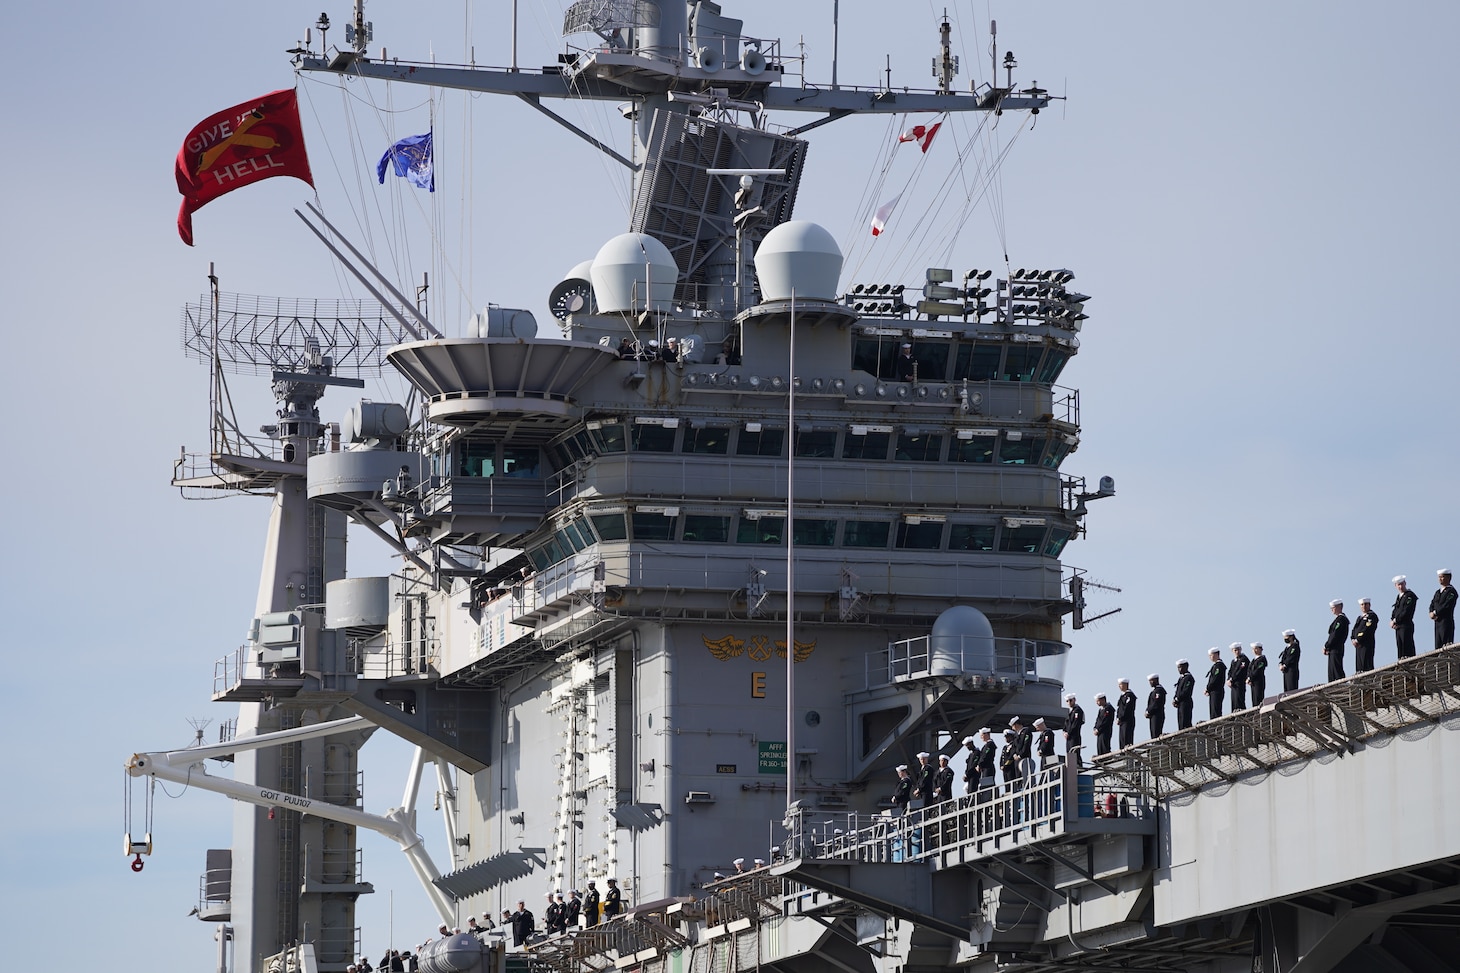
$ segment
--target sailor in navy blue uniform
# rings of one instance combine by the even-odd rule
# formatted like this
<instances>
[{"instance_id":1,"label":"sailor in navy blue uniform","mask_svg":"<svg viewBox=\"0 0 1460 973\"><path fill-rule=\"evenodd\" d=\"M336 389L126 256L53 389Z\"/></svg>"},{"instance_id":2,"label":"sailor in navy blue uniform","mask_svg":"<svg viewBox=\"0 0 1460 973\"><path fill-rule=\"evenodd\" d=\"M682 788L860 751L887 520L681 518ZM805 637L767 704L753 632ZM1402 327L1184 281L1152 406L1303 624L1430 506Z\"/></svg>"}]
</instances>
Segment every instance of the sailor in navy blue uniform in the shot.
<instances>
[{"instance_id":1,"label":"sailor in navy blue uniform","mask_svg":"<svg viewBox=\"0 0 1460 973\"><path fill-rule=\"evenodd\" d=\"M910 804L913 787L913 782L906 764L896 766L898 779L894 793L891 799L893 807L892 812L895 817L905 814Z\"/></svg>"},{"instance_id":2,"label":"sailor in navy blue uniform","mask_svg":"<svg viewBox=\"0 0 1460 973\"><path fill-rule=\"evenodd\" d=\"M1148 696L1145 712L1148 722L1151 739L1156 739L1162 734L1164 726L1167 691L1160 683L1159 675L1151 672L1148 676L1148 683L1151 688Z\"/></svg>"},{"instance_id":3,"label":"sailor in navy blue uniform","mask_svg":"<svg viewBox=\"0 0 1460 973\"><path fill-rule=\"evenodd\" d=\"M1269 661L1263 653L1264 648L1261 642L1252 642L1250 646L1252 653L1249 663L1248 672L1248 682L1251 702L1254 707L1260 706L1265 696L1266 672Z\"/></svg>"},{"instance_id":4,"label":"sailor in navy blue uniform","mask_svg":"<svg viewBox=\"0 0 1460 973\"><path fill-rule=\"evenodd\" d=\"M1301 646L1294 630L1288 629L1283 631L1284 647L1279 657L1279 667L1283 675L1283 687L1284 693L1298 689L1301 652Z\"/></svg>"},{"instance_id":5,"label":"sailor in navy blue uniform","mask_svg":"<svg viewBox=\"0 0 1460 973\"><path fill-rule=\"evenodd\" d=\"M1359 599L1359 612L1354 619L1350 634L1350 640L1355 648L1354 673L1371 671L1374 667L1374 658L1378 621L1377 614L1372 611L1370 598L1364 597Z\"/></svg>"},{"instance_id":6,"label":"sailor in navy blue uniform","mask_svg":"<svg viewBox=\"0 0 1460 973\"><path fill-rule=\"evenodd\" d=\"M1116 721L1119 733L1119 747L1123 749L1132 745L1134 741L1136 695L1129 689L1129 679L1121 678L1118 683L1121 693L1116 702Z\"/></svg>"},{"instance_id":7,"label":"sailor in navy blue uniform","mask_svg":"<svg viewBox=\"0 0 1460 973\"><path fill-rule=\"evenodd\" d=\"M918 801L917 807L925 807L933 802L933 794L937 770L931 759L931 753L924 751L917 754L920 762L914 776L913 798Z\"/></svg>"},{"instance_id":8,"label":"sailor in navy blue uniform","mask_svg":"<svg viewBox=\"0 0 1460 973\"><path fill-rule=\"evenodd\" d=\"M1406 575L1397 575L1392 580L1398 592L1391 611L1391 627L1395 632L1397 655L1400 659L1412 657L1417 653L1414 637L1414 616L1417 608L1418 596L1408 588Z\"/></svg>"},{"instance_id":9,"label":"sailor in navy blue uniform","mask_svg":"<svg viewBox=\"0 0 1460 973\"><path fill-rule=\"evenodd\" d=\"M1175 685L1172 705L1177 711L1177 729L1182 730L1189 728L1192 724L1195 677L1189 670L1189 662L1185 659L1177 660L1178 676Z\"/></svg>"},{"instance_id":10,"label":"sailor in navy blue uniform","mask_svg":"<svg viewBox=\"0 0 1460 973\"><path fill-rule=\"evenodd\" d=\"M1096 740L1096 755L1101 756L1110 753L1114 723L1115 709L1107 701L1106 693L1099 693L1096 697L1096 708L1093 726Z\"/></svg>"},{"instance_id":11,"label":"sailor in navy blue uniform","mask_svg":"<svg viewBox=\"0 0 1460 973\"><path fill-rule=\"evenodd\" d=\"M1242 642L1233 642L1229 647L1233 654L1233 658L1228 668L1227 686L1231 689L1231 702L1230 713L1246 708L1246 687L1249 663L1247 657L1243 653Z\"/></svg>"},{"instance_id":12,"label":"sailor in navy blue uniform","mask_svg":"<svg viewBox=\"0 0 1460 973\"><path fill-rule=\"evenodd\" d=\"M1343 604L1341 600L1336 599L1328 603L1334 618L1329 627L1323 653L1328 657L1328 681L1345 678L1343 659L1350 626L1349 620L1343 612Z\"/></svg>"},{"instance_id":13,"label":"sailor in navy blue uniform","mask_svg":"<svg viewBox=\"0 0 1460 973\"><path fill-rule=\"evenodd\" d=\"M1053 762L1055 747L1055 739L1053 730L1048 728L1044 719L1040 717L1034 721L1034 728L1037 733L1036 752L1038 759L1038 768L1043 769Z\"/></svg>"},{"instance_id":14,"label":"sailor in navy blue uniform","mask_svg":"<svg viewBox=\"0 0 1460 973\"><path fill-rule=\"evenodd\" d=\"M992 730L988 727L980 728L980 740L976 753L970 757L969 763L972 770L972 780L976 790L984 790L996 786L995 771L997 760L997 746L992 737Z\"/></svg>"},{"instance_id":15,"label":"sailor in navy blue uniform","mask_svg":"<svg viewBox=\"0 0 1460 973\"><path fill-rule=\"evenodd\" d=\"M1439 587L1430 601L1429 614L1435 625L1435 648L1438 649L1455 641L1455 623L1454 619L1457 602L1457 591L1451 583L1452 575L1450 569L1441 569L1437 572Z\"/></svg>"},{"instance_id":16,"label":"sailor in navy blue uniform","mask_svg":"<svg viewBox=\"0 0 1460 973\"><path fill-rule=\"evenodd\" d=\"M1206 687L1204 693L1208 699L1209 705L1209 719L1215 719L1222 716L1225 693L1226 667L1221 658L1221 652L1219 648L1212 647L1208 654L1212 664L1206 676Z\"/></svg>"},{"instance_id":17,"label":"sailor in navy blue uniform","mask_svg":"<svg viewBox=\"0 0 1460 973\"><path fill-rule=\"evenodd\" d=\"M934 775L934 782L929 803L937 803L951 800L953 793L953 782L955 778L955 773L949 765L950 757L941 753L938 758L939 762L939 768Z\"/></svg>"},{"instance_id":18,"label":"sailor in navy blue uniform","mask_svg":"<svg viewBox=\"0 0 1460 973\"><path fill-rule=\"evenodd\" d=\"M1071 757L1078 763L1082 761L1082 729L1085 722L1085 715L1083 710L1078 704L1075 693L1068 693L1065 698L1068 708L1064 731L1067 759Z\"/></svg>"}]
</instances>

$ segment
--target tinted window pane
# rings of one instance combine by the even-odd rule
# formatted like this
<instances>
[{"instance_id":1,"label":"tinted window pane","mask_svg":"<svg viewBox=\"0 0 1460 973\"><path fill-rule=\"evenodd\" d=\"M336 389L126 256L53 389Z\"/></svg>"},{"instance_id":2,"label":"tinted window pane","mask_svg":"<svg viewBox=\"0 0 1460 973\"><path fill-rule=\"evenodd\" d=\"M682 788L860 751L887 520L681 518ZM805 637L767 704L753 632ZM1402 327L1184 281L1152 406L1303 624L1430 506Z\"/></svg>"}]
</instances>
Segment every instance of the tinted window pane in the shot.
<instances>
[{"instance_id":1,"label":"tinted window pane","mask_svg":"<svg viewBox=\"0 0 1460 973\"><path fill-rule=\"evenodd\" d=\"M835 541L836 520L807 520L800 518L795 518L793 542L798 546L833 546Z\"/></svg>"},{"instance_id":2,"label":"tinted window pane","mask_svg":"<svg viewBox=\"0 0 1460 973\"><path fill-rule=\"evenodd\" d=\"M886 459L891 433L871 432L859 435L849 430L845 437L842 456L848 459Z\"/></svg>"},{"instance_id":3,"label":"tinted window pane","mask_svg":"<svg viewBox=\"0 0 1460 973\"><path fill-rule=\"evenodd\" d=\"M999 548L1001 552L1026 553L1036 553L1040 550L1046 529L1042 526L1022 526L1014 528L1005 527L1001 536Z\"/></svg>"},{"instance_id":4,"label":"tinted window pane","mask_svg":"<svg viewBox=\"0 0 1460 973\"><path fill-rule=\"evenodd\" d=\"M659 452L673 452L674 444L677 428L669 428L655 424L635 424L633 428L633 447L634 451Z\"/></svg>"},{"instance_id":5,"label":"tinted window pane","mask_svg":"<svg viewBox=\"0 0 1460 973\"><path fill-rule=\"evenodd\" d=\"M729 540L729 518L724 516L685 515L682 540L689 541L721 543Z\"/></svg>"},{"instance_id":6,"label":"tinted window pane","mask_svg":"<svg viewBox=\"0 0 1460 973\"><path fill-rule=\"evenodd\" d=\"M759 544L784 544L785 517L764 517L754 520L742 516L739 522L736 539L738 543Z\"/></svg>"},{"instance_id":7,"label":"tinted window pane","mask_svg":"<svg viewBox=\"0 0 1460 973\"><path fill-rule=\"evenodd\" d=\"M534 548L526 551L528 558L538 570L543 570L550 566L551 562L546 551L541 548Z\"/></svg>"},{"instance_id":8,"label":"tinted window pane","mask_svg":"<svg viewBox=\"0 0 1460 973\"><path fill-rule=\"evenodd\" d=\"M1071 449L1071 444L1067 443L1062 439L1056 439L1051 442L1050 447L1042 462L1043 466L1053 469L1057 468Z\"/></svg>"},{"instance_id":9,"label":"tinted window pane","mask_svg":"<svg viewBox=\"0 0 1460 973\"><path fill-rule=\"evenodd\" d=\"M853 356L853 368L867 372L879 378L891 378L894 371L894 362L900 342L893 339L864 338L855 341Z\"/></svg>"},{"instance_id":10,"label":"tinted window pane","mask_svg":"<svg viewBox=\"0 0 1460 973\"><path fill-rule=\"evenodd\" d=\"M1066 352L1050 350L1039 371L1038 382L1049 384L1055 382L1070 357Z\"/></svg>"},{"instance_id":11,"label":"tinted window pane","mask_svg":"<svg viewBox=\"0 0 1460 973\"><path fill-rule=\"evenodd\" d=\"M727 454L730 432L729 427L707 426L700 428L689 428L685 430L681 449L683 453Z\"/></svg>"},{"instance_id":12,"label":"tinted window pane","mask_svg":"<svg viewBox=\"0 0 1460 973\"><path fill-rule=\"evenodd\" d=\"M913 524L904 521L899 523L896 547L900 549L930 550L937 549L941 546L944 523L928 522Z\"/></svg>"},{"instance_id":13,"label":"tinted window pane","mask_svg":"<svg viewBox=\"0 0 1460 973\"><path fill-rule=\"evenodd\" d=\"M954 462L975 463L992 463L994 456L994 450L996 443L996 437L974 437L968 440L956 439L951 441L949 459Z\"/></svg>"},{"instance_id":14,"label":"tinted window pane","mask_svg":"<svg viewBox=\"0 0 1460 973\"><path fill-rule=\"evenodd\" d=\"M1026 345L1022 346L1009 346L1003 370L1003 380L1025 382L1031 381L1043 350L1039 345Z\"/></svg>"},{"instance_id":15,"label":"tinted window pane","mask_svg":"<svg viewBox=\"0 0 1460 973\"><path fill-rule=\"evenodd\" d=\"M1070 537L1070 531L1062 529L1052 529L1044 550L1045 555L1055 557L1059 556L1063 548Z\"/></svg>"},{"instance_id":16,"label":"tinted window pane","mask_svg":"<svg viewBox=\"0 0 1460 973\"><path fill-rule=\"evenodd\" d=\"M636 513L632 514L633 536L636 541L662 541L671 539L676 518L657 513Z\"/></svg>"},{"instance_id":17,"label":"tinted window pane","mask_svg":"<svg viewBox=\"0 0 1460 973\"><path fill-rule=\"evenodd\" d=\"M1001 465L1025 465L1032 466L1038 463L1043 452L1044 438L1025 436L1017 441L1005 439L1002 444L999 454Z\"/></svg>"},{"instance_id":18,"label":"tinted window pane","mask_svg":"<svg viewBox=\"0 0 1460 973\"><path fill-rule=\"evenodd\" d=\"M626 442L624 428L622 424L610 422L591 432L596 447L600 453L620 453L626 450Z\"/></svg>"},{"instance_id":19,"label":"tinted window pane","mask_svg":"<svg viewBox=\"0 0 1460 973\"><path fill-rule=\"evenodd\" d=\"M943 342L934 342L914 341L913 356L917 363L916 375L919 381L924 382L942 381L947 371L950 348L950 344Z\"/></svg>"},{"instance_id":20,"label":"tinted window pane","mask_svg":"<svg viewBox=\"0 0 1460 973\"><path fill-rule=\"evenodd\" d=\"M901 434L898 439L896 452L894 458L898 460L922 462L936 462L941 458L942 444L942 435L924 434L913 435Z\"/></svg>"},{"instance_id":21,"label":"tinted window pane","mask_svg":"<svg viewBox=\"0 0 1460 973\"><path fill-rule=\"evenodd\" d=\"M953 524L950 529L949 550L968 551L992 551L994 546L996 527L992 525Z\"/></svg>"},{"instance_id":22,"label":"tinted window pane","mask_svg":"<svg viewBox=\"0 0 1460 973\"><path fill-rule=\"evenodd\" d=\"M862 521L850 520L845 525L843 546L858 548L886 548L890 533L890 523L885 521Z\"/></svg>"},{"instance_id":23,"label":"tinted window pane","mask_svg":"<svg viewBox=\"0 0 1460 973\"><path fill-rule=\"evenodd\" d=\"M608 515L596 515L591 517L595 529L600 539L604 541L624 540L627 536L625 518L622 514L610 514Z\"/></svg>"},{"instance_id":24,"label":"tinted window pane","mask_svg":"<svg viewBox=\"0 0 1460 973\"><path fill-rule=\"evenodd\" d=\"M459 475L468 476L492 476L496 469L496 445L492 443L474 442L468 441L462 448L462 459L459 469Z\"/></svg>"},{"instance_id":25,"label":"tinted window pane","mask_svg":"<svg viewBox=\"0 0 1460 973\"><path fill-rule=\"evenodd\" d=\"M511 477L537 477L539 473L540 454L537 448L520 448L508 447L503 450L502 470L505 475Z\"/></svg>"},{"instance_id":26,"label":"tinted window pane","mask_svg":"<svg viewBox=\"0 0 1460 973\"><path fill-rule=\"evenodd\" d=\"M959 346L950 380L988 381L997 378L1003 346L998 344L979 343L973 345L963 344Z\"/></svg>"},{"instance_id":27,"label":"tinted window pane","mask_svg":"<svg viewBox=\"0 0 1460 973\"><path fill-rule=\"evenodd\" d=\"M798 430L796 438L796 457L827 458L835 456L836 441L838 433L834 430Z\"/></svg>"},{"instance_id":28,"label":"tinted window pane","mask_svg":"<svg viewBox=\"0 0 1460 973\"><path fill-rule=\"evenodd\" d=\"M785 435L785 429L764 429L755 433L742 429L738 435L737 455L768 456L781 456Z\"/></svg>"}]
</instances>

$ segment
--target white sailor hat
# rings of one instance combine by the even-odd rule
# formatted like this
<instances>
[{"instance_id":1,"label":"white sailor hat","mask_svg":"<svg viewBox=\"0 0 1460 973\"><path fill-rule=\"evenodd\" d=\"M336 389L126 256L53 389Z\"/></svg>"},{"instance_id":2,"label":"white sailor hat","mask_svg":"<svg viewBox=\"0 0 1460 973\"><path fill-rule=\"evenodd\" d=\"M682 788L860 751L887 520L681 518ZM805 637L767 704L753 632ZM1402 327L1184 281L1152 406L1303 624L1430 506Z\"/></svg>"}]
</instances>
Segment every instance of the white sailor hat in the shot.
<instances>
[{"instance_id":1,"label":"white sailor hat","mask_svg":"<svg viewBox=\"0 0 1460 973\"><path fill-rule=\"evenodd\" d=\"M1011 729L1004 730L1004 735L1006 739L1015 736L1014 731Z\"/></svg>"},{"instance_id":2,"label":"white sailor hat","mask_svg":"<svg viewBox=\"0 0 1460 973\"><path fill-rule=\"evenodd\" d=\"M743 864L746 858L740 857L733 860L732 864L737 865L737 866Z\"/></svg>"},{"instance_id":3,"label":"white sailor hat","mask_svg":"<svg viewBox=\"0 0 1460 973\"><path fill-rule=\"evenodd\" d=\"M961 744L965 746L974 742L975 742L975 737L969 736L962 739ZM980 732L987 732L986 729Z\"/></svg>"},{"instance_id":4,"label":"white sailor hat","mask_svg":"<svg viewBox=\"0 0 1460 973\"><path fill-rule=\"evenodd\" d=\"M1105 700L1107 697L1104 692L1097 693L1095 698L1098 700Z\"/></svg>"},{"instance_id":5,"label":"white sailor hat","mask_svg":"<svg viewBox=\"0 0 1460 973\"><path fill-rule=\"evenodd\" d=\"M1147 676L1148 681L1153 681L1159 679L1159 675L1156 673L1152 673Z\"/></svg>"},{"instance_id":6,"label":"white sailor hat","mask_svg":"<svg viewBox=\"0 0 1460 973\"><path fill-rule=\"evenodd\" d=\"M715 872L714 875L714 880L722 880L726 877L723 873Z\"/></svg>"},{"instance_id":7,"label":"white sailor hat","mask_svg":"<svg viewBox=\"0 0 1460 973\"><path fill-rule=\"evenodd\" d=\"M1365 605L1371 605L1371 599L1367 597L1360 597L1358 600L1358 604Z\"/></svg>"},{"instance_id":8,"label":"white sailor hat","mask_svg":"<svg viewBox=\"0 0 1460 973\"><path fill-rule=\"evenodd\" d=\"M1213 647L1208 650L1208 655L1210 656L1214 654L1219 656L1221 651L1218 647Z\"/></svg>"},{"instance_id":9,"label":"white sailor hat","mask_svg":"<svg viewBox=\"0 0 1460 973\"><path fill-rule=\"evenodd\" d=\"M1066 694L1064 698L1067 701L1077 700L1077 695L1072 692Z\"/></svg>"},{"instance_id":10,"label":"white sailor hat","mask_svg":"<svg viewBox=\"0 0 1460 973\"><path fill-rule=\"evenodd\" d=\"M1407 577L1401 574L1393 577L1392 583L1395 584L1407 583Z\"/></svg>"},{"instance_id":11,"label":"white sailor hat","mask_svg":"<svg viewBox=\"0 0 1460 973\"><path fill-rule=\"evenodd\" d=\"M1229 645L1229 649L1235 650L1239 650L1243 647L1241 641L1237 642L1234 642Z\"/></svg>"},{"instance_id":12,"label":"white sailor hat","mask_svg":"<svg viewBox=\"0 0 1460 973\"><path fill-rule=\"evenodd\" d=\"M992 731L990 727L984 726L979 731L980 734L987 734L991 735Z\"/></svg>"},{"instance_id":13,"label":"white sailor hat","mask_svg":"<svg viewBox=\"0 0 1460 973\"><path fill-rule=\"evenodd\" d=\"M1177 660L1176 663L1177 667L1189 665L1189 661L1183 658Z\"/></svg>"},{"instance_id":14,"label":"white sailor hat","mask_svg":"<svg viewBox=\"0 0 1460 973\"><path fill-rule=\"evenodd\" d=\"M1042 726L1046 725L1046 721L1041 717L1035 719L1034 724L1036 726Z\"/></svg>"},{"instance_id":15,"label":"white sailor hat","mask_svg":"<svg viewBox=\"0 0 1460 973\"><path fill-rule=\"evenodd\" d=\"M1437 576L1446 577L1452 576L1452 572L1449 568L1437 569Z\"/></svg>"},{"instance_id":16,"label":"white sailor hat","mask_svg":"<svg viewBox=\"0 0 1460 973\"><path fill-rule=\"evenodd\" d=\"M1022 721L1019 716L1015 716L1010 719L1009 723L1010 727L1017 725L1021 725Z\"/></svg>"},{"instance_id":17,"label":"white sailor hat","mask_svg":"<svg viewBox=\"0 0 1460 973\"><path fill-rule=\"evenodd\" d=\"M1255 649L1263 649L1263 643L1255 641L1250 644L1250 648Z\"/></svg>"},{"instance_id":18,"label":"white sailor hat","mask_svg":"<svg viewBox=\"0 0 1460 973\"><path fill-rule=\"evenodd\" d=\"M950 758L947 754L939 754L938 758L940 762L946 763L949 762Z\"/></svg>"},{"instance_id":19,"label":"white sailor hat","mask_svg":"<svg viewBox=\"0 0 1460 973\"><path fill-rule=\"evenodd\" d=\"M922 751L917 754L917 756L920 760L923 759L931 758L931 753L926 751Z\"/></svg>"},{"instance_id":20,"label":"white sailor hat","mask_svg":"<svg viewBox=\"0 0 1460 973\"><path fill-rule=\"evenodd\" d=\"M1294 629L1287 629L1282 632L1284 637L1295 637L1296 633Z\"/></svg>"},{"instance_id":21,"label":"white sailor hat","mask_svg":"<svg viewBox=\"0 0 1460 973\"><path fill-rule=\"evenodd\" d=\"M902 342L901 347L909 350L912 346L910 342Z\"/></svg>"},{"instance_id":22,"label":"white sailor hat","mask_svg":"<svg viewBox=\"0 0 1460 973\"><path fill-rule=\"evenodd\" d=\"M1342 607L1343 603L1341 599L1334 599L1329 602L1329 607L1332 608L1338 607Z\"/></svg>"},{"instance_id":23,"label":"white sailor hat","mask_svg":"<svg viewBox=\"0 0 1460 973\"><path fill-rule=\"evenodd\" d=\"M754 859L754 864L758 867L764 866L765 862L763 859L758 858Z\"/></svg>"},{"instance_id":24,"label":"white sailor hat","mask_svg":"<svg viewBox=\"0 0 1460 973\"><path fill-rule=\"evenodd\" d=\"M1127 677L1122 677L1117 681L1119 685L1128 685L1130 681Z\"/></svg>"},{"instance_id":25,"label":"white sailor hat","mask_svg":"<svg viewBox=\"0 0 1460 973\"><path fill-rule=\"evenodd\" d=\"M575 895L576 895L580 894L579 890L575 888L571 890L570 894Z\"/></svg>"},{"instance_id":26,"label":"white sailor hat","mask_svg":"<svg viewBox=\"0 0 1460 973\"><path fill-rule=\"evenodd\" d=\"M904 764L900 764L894 769L899 772L904 772L908 770L908 765Z\"/></svg>"}]
</instances>

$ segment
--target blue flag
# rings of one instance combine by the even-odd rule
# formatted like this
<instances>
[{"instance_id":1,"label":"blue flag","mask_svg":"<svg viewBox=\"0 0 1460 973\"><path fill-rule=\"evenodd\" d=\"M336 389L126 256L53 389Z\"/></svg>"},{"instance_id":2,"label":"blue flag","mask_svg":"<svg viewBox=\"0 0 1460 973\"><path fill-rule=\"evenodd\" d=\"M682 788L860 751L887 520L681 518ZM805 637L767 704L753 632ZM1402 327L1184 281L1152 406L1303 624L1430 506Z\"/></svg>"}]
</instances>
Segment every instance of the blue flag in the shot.
<instances>
[{"instance_id":1,"label":"blue flag","mask_svg":"<svg viewBox=\"0 0 1460 973\"><path fill-rule=\"evenodd\" d=\"M434 171L432 153L432 133L407 137L392 145L381 158L377 166L377 173L380 183L384 184L387 167L392 165L396 176L407 178L412 185L434 192Z\"/></svg>"}]
</instances>

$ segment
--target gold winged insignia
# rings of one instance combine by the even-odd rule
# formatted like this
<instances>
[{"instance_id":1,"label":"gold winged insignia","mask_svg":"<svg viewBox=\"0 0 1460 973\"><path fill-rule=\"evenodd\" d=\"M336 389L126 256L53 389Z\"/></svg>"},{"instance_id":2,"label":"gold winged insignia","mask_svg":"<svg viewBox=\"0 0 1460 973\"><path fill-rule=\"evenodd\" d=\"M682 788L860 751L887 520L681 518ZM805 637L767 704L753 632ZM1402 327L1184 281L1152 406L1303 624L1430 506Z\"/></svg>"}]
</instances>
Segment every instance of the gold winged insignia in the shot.
<instances>
[{"instance_id":1,"label":"gold winged insignia","mask_svg":"<svg viewBox=\"0 0 1460 973\"><path fill-rule=\"evenodd\" d=\"M806 643L796 639L795 644L795 662L803 662L811 655L817 644L816 639ZM786 640L777 640L775 643L778 656L783 659L786 657Z\"/></svg>"},{"instance_id":2,"label":"gold winged insignia","mask_svg":"<svg viewBox=\"0 0 1460 973\"><path fill-rule=\"evenodd\" d=\"M739 639L732 635L728 635L716 640L701 635L705 646L715 658L722 661L742 655L744 650L744 640Z\"/></svg>"}]
</instances>

